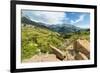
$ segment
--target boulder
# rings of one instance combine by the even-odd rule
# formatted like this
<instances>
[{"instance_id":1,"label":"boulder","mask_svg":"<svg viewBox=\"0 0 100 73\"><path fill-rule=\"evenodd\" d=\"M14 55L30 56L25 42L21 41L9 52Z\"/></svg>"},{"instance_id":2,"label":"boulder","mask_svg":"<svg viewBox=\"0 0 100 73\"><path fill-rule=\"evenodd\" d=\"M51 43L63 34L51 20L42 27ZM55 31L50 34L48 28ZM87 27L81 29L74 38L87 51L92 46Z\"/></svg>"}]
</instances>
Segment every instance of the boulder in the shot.
<instances>
[{"instance_id":1,"label":"boulder","mask_svg":"<svg viewBox=\"0 0 100 73\"><path fill-rule=\"evenodd\" d=\"M78 52L75 57L76 60L88 60L88 57L84 54L80 52Z\"/></svg>"},{"instance_id":2,"label":"boulder","mask_svg":"<svg viewBox=\"0 0 100 73\"><path fill-rule=\"evenodd\" d=\"M85 55L89 58L90 58L90 43L86 40L82 40L78 39L75 43L74 41L74 46L75 50L84 54Z\"/></svg>"},{"instance_id":3,"label":"boulder","mask_svg":"<svg viewBox=\"0 0 100 73\"><path fill-rule=\"evenodd\" d=\"M56 56L58 58L61 60L63 60L65 57L65 55L62 51L55 47L51 45L50 46L53 52Z\"/></svg>"}]
</instances>

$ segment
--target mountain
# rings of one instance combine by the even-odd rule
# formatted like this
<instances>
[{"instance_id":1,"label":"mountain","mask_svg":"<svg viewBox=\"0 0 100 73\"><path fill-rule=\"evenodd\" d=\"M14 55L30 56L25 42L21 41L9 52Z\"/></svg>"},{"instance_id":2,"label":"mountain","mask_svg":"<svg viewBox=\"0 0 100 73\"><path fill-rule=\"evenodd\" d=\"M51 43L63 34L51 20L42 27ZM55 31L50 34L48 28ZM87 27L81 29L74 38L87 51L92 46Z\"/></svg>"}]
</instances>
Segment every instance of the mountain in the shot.
<instances>
[{"instance_id":1,"label":"mountain","mask_svg":"<svg viewBox=\"0 0 100 73\"><path fill-rule=\"evenodd\" d=\"M46 28L49 29L42 23L40 23L33 21L30 19L24 16L22 17L21 18L21 23L25 24L26 25L33 25L39 27L43 28L41 27Z\"/></svg>"},{"instance_id":2,"label":"mountain","mask_svg":"<svg viewBox=\"0 0 100 73\"><path fill-rule=\"evenodd\" d=\"M52 24L50 25L39 22L32 21L32 20L24 16L21 18L21 22L24 24L28 25L32 25L43 28L47 28L48 29L59 33L62 34L74 32L76 32L80 30L80 28L73 25L67 24L58 24L54 25Z\"/></svg>"},{"instance_id":3,"label":"mountain","mask_svg":"<svg viewBox=\"0 0 100 73\"><path fill-rule=\"evenodd\" d=\"M73 25L68 24L64 24L58 25L60 24L56 25L51 25L49 26L50 28L51 29L62 34L73 32L78 32L76 31L80 30L80 28Z\"/></svg>"}]
</instances>

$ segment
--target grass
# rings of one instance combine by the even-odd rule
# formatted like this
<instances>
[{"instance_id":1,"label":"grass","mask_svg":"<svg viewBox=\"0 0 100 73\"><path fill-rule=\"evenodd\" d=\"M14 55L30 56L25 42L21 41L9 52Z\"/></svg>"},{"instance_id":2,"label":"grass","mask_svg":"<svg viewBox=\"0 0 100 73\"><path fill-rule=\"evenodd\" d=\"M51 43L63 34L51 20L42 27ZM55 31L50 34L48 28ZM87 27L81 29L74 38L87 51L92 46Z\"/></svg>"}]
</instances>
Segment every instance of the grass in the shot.
<instances>
[{"instance_id":1,"label":"grass","mask_svg":"<svg viewBox=\"0 0 100 73\"><path fill-rule=\"evenodd\" d=\"M85 39L89 41L90 38L89 33L89 32L84 31L77 33L71 33L64 35L60 35L59 33L51 31L45 28L36 27L34 26L35 27L22 26L22 32L21 36L22 34L22 38L21 45L22 43L21 48L21 57L22 61L24 59L30 58L35 55L41 53L45 54L46 53L52 53L51 48L49 46L50 44L53 45L58 48L62 50L64 50L60 48L64 48L68 46L64 45L63 47L64 42L65 43L67 42L64 40L68 39L69 43L66 44L68 44L72 41L73 41L80 38L81 39Z\"/></svg>"},{"instance_id":2,"label":"grass","mask_svg":"<svg viewBox=\"0 0 100 73\"><path fill-rule=\"evenodd\" d=\"M33 55L38 54L41 52L42 53L48 53L46 52L51 53L52 53L51 48L50 49L49 44L51 44L57 47L61 46L63 41L63 38L60 37L58 33L54 32L51 31L47 29L43 29L38 27L30 28L32 27L22 27L22 48L20 49L22 49L21 53L22 53L21 57L22 55L22 60L28 58L32 57Z\"/></svg>"}]
</instances>

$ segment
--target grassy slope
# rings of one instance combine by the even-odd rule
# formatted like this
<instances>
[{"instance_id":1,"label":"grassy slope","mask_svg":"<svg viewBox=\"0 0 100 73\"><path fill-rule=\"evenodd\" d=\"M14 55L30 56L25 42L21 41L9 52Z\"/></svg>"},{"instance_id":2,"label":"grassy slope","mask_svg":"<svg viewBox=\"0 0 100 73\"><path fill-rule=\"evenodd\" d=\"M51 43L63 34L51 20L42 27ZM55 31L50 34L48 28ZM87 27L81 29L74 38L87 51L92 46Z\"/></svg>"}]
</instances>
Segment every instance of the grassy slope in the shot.
<instances>
[{"instance_id":1,"label":"grassy slope","mask_svg":"<svg viewBox=\"0 0 100 73\"><path fill-rule=\"evenodd\" d=\"M36 54L43 53L48 53L46 52L51 53L52 53L50 48L49 45L50 44L51 44L57 47L61 46L63 41L63 38L60 37L58 33L50 31L51 30L45 29L44 29L37 27L31 28L33 27L22 27L22 59L29 58Z\"/></svg>"},{"instance_id":2,"label":"grassy slope","mask_svg":"<svg viewBox=\"0 0 100 73\"><path fill-rule=\"evenodd\" d=\"M74 40L79 38L84 39L85 39L89 40L90 36L89 38L89 32L85 32L75 33L71 33L63 36L63 37L59 34L56 32L51 31L45 28L35 27L26 27L28 26L24 27L23 25L22 30L22 46L21 51L22 49L21 53L22 51L21 56L22 60L27 58L31 58L33 55L41 53L45 53L44 54L48 52L48 53L52 53L51 48L50 50L49 44L53 45L58 48L61 48L62 47L64 43L66 43L65 39L66 39L70 42ZM66 47L68 46L63 46Z\"/></svg>"}]
</instances>

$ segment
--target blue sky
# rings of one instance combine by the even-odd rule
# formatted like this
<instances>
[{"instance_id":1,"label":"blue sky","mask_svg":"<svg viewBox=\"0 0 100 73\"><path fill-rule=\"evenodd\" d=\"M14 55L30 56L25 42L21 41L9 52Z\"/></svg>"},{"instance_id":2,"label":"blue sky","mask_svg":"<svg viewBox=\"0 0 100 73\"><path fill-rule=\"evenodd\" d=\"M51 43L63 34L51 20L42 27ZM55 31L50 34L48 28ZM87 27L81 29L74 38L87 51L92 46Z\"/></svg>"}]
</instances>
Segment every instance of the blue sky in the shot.
<instances>
[{"instance_id":1,"label":"blue sky","mask_svg":"<svg viewBox=\"0 0 100 73\"><path fill-rule=\"evenodd\" d=\"M37 22L41 22L46 24L49 25L65 24L75 25L76 26L82 28L89 28L90 22L90 13L80 12L59 12L45 11L41 11L27 10L22 10L22 16L27 16L28 17L32 20Z\"/></svg>"}]
</instances>

